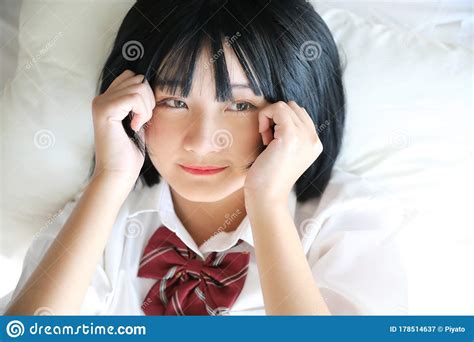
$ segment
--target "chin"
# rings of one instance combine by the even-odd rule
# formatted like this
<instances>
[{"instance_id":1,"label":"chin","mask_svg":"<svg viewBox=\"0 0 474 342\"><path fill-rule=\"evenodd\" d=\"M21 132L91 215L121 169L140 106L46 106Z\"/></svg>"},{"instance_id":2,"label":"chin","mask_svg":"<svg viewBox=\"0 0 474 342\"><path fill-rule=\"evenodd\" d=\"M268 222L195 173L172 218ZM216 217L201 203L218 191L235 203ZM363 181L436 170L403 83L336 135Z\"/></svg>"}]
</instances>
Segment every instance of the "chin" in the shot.
<instances>
[{"instance_id":1,"label":"chin","mask_svg":"<svg viewBox=\"0 0 474 342\"><path fill-rule=\"evenodd\" d=\"M190 201L197 202L214 202L219 201L229 196L243 187L245 179L239 180L232 180L228 179L224 183L218 179L214 181L210 180L202 181L182 180L175 182L169 182L170 186L182 197Z\"/></svg>"}]
</instances>

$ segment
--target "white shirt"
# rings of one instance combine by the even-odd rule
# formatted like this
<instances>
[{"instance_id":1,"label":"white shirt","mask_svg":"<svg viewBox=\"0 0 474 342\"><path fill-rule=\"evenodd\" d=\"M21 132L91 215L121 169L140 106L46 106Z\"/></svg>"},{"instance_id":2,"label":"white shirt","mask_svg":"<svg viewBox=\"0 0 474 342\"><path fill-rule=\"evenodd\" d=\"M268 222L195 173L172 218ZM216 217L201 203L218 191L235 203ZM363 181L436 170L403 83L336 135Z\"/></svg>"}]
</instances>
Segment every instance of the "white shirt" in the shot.
<instances>
[{"instance_id":1,"label":"white shirt","mask_svg":"<svg viewBox=\"0 0 474 342\"><path fill-rule=\"evenodd\" d=\"M298 203L293 189L288 205L296 226L308 261L320 290L332 315L394 315L407 313L407 282L394 235L400 227L403 217L402 207L395 200L385 196L360 177L334 168L331 180L321 198ZM265 315L264 305L253 244L252 231L247 215L234 232L221 230L200 246L196 244L175 213L168 183L162 177L160 183L148 188L140 182L123 203L116 220L100 261L92 278L81 309L81 315L144 315L141 307L148 292L157 280L137 277L139 262L149 238L160 225L164 225L174 232L191 249L203 258L213 251L225 251L233 246L232 251L250 251L250 262L243 290L227 315ZM67 204L54 221L33 240L24 259L22 273L16 288L0 300L0 308L2 315L6 310L7 304L22 288L73 210L83 191ZM245 241L233 248L239 239Z\"/></svg>"}]
</instances>

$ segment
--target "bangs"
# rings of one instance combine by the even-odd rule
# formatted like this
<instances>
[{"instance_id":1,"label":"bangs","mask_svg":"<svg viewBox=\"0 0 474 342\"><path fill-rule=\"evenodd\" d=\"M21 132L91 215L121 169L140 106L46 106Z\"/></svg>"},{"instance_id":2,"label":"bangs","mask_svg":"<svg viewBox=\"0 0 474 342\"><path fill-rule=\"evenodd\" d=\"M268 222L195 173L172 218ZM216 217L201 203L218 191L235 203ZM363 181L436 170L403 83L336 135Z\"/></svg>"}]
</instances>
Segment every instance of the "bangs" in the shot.
<instances>
[{"instance_id":1,"label":"bangs","mask_svg":"<svg viewBox=\"0 0 474 342\"><path fill-rule=\"evenodd\" d=\"M251 18L246 18L249 14L258 13L259 7L253 4L252 11L242 1L238 6L232 7L231 3L227 3L227 9L209 2L201 7L190 6L188 10L196 12L182 17L188 21L180 21L178 16L174 15L174 22L164 21L159 27L169 34L165 37L159 37L155 35L153 39L159 41L146 74L152 87L172 94L187 97L191 90L196 64L201 54L205 53L209 58L205 60L204 68L212 71L214 77L216 100L221 102L233 100L232 90L224 52L224 48L231 48L235 54L249 82L249 86L257 96L263 95L268 101L276 98L272 84L272 80L266 48L268 37L265 30L261 30L252 22L244 27L236 17L241 17L242 22L248 22Z\"/></svg>"},{"instance_id":2,"label":"bangs","mask_svg":"<svg viewBox=\"0 0 474 342\"><path fill-rule=\"evenodd\" d=\"M137 74L143 74L152 88L187 97L191 91L196 64L201 62L202 52L209 56L203 67L211 72L214 78L216 99L220 102L234 100L224 50L233 51L246 76L250 89L258 96L262 96L270 103L293 100L307 111L318 130L318 136L324 148L323 152L301 176L295 184L298 202L320 197L329 181L334 164L342 145L346 106L342 73L338 48L329 28L310 3L304 0L255 0L251 2L235 0L137 0L122 21L110 53L101 72L99 94L106 92L116 77L128 69ZM121 122L126 133L144 156L144 163L140 171L140 177L148 187L160 183L161 176L150 158L145 142L131 127L132 114L128 114ZM93 175L95 158L90 174Z\"/></svg>"}]
</instances>

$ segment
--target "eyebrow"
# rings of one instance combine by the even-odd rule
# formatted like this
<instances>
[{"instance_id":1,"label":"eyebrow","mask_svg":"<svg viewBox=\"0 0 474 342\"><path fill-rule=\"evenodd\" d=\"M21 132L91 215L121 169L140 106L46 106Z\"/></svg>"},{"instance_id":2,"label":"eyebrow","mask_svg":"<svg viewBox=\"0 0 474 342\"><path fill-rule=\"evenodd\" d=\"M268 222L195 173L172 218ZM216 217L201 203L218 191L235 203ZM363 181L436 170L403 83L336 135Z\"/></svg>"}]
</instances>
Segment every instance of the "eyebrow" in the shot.
<instances>
[{"instance_id":1,"label":"eyebrow","mask_svg":"<svg viewBox=\"0 0 474 342\"><path fill-rule=\"evenodd\" d=\"M176 80L159 80L156 85L159 86L157 85L163 86L161 85L166 85L170 86L179 85L179 82ZM231 88L247 88L251 89L250 85L247 83L240 83L238 84L231 84Z\"/></svg>"},{"instance_id":2,"label":"eyebrow","mask_svg":"<svg viewBox=\"0 0 474 342\"><path fill-rule=\"evenodd\" d=\"M251 87L247 84L231 84L231 87L234 88L246 88L251 89Z\"/></svg>"},{"instance_id":3,"label":"eyebrow","mask_svg":"<svg viewBox=\"0 0 474 342\"><path fill-rule=\"evenodd\" d=\"M164 80L160 80L156 83L155 88L158 87L166 86L170 87L179 86L179 82L177 80L167 79L162 79ZM253 93L253 91L249 84L247 83L235 83L230 85L232 89L233 88L244 89L250 89Z\"/></svg>"}]
</instances>

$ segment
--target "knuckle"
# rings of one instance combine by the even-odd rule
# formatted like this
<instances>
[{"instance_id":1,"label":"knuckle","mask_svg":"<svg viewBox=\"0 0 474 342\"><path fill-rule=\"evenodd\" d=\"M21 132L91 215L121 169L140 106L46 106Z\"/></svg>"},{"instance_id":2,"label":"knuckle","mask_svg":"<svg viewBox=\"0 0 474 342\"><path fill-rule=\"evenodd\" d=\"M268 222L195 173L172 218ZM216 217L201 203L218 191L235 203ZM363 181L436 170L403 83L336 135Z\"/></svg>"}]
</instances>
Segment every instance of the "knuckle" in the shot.
<instances>
[{"instance_id":1,"label":"knuckle","mask_svg":"<svg viewBox=\"0 0 474 342\"><path fill-rule=\"evenodd\" d=\"M105 117L105 122L108 124L114 122L116 119L111 115L109 115Z\"/></svg>"},{"instance_id":2,"label":"knuckle","mask_svg":"<svg viewBox=\"0 0 474 342\"><path fill-rule=\"evenodd\" d=\"M141 83L139 83L134 86L134 90L138 92L139 93L144 93L146 90L146 85Z\"/></svg>"},{"instance_id":3,"label":"knuckle","mask_svg":"<svg viewBox=\"0 0 474 342\"><path fill-rule=\"evenodd\" d=\"M275 104L277 108L282 109L286 108L286 106L287 106L285 102L281 101L279 101Z\"/></svg>"},{"instance_id":4,"label":"knuckle","mask_svg":"<svg viewBox=\"0 0 474 342\"><path fill-rule=\"evenodd\" d=\"M319 154L323 151L323 147L322 143L318 140L317 142L313 144L313 147L316 153Z\"/></svg>"},{"instance_id":5,"label":"knuckle","mask_svg":"<svg viewBox=\"0 0 474 342\"><path fill-rule=\"evenodd\" d=\"M119 102L130 102L135 103L137 94L133 93L130 93L123 96L118 99Z\"/></svg>"},{"instance_id":6,"label":"knuckle","mask_svg":"<svg viewBox=\"0 0 474 342\"><path fill-rule=\"evenodd\" d=\"M98 108L101 104L102 100L102 96L100 95L96 96L95 96L92 101L92 107L94 110Z\"/></svg>"},{"instance_id":7,"label":"knuckle","mask_svg":"<svg viewBox=\"0 0 474 342\"><path fill-rule=\"evenodd\" d=\"M133 75L134 80L142 82L141 81L143 80L144 76L143 74L138 74L134 76Z\"/></svg>"}]
</instances>

